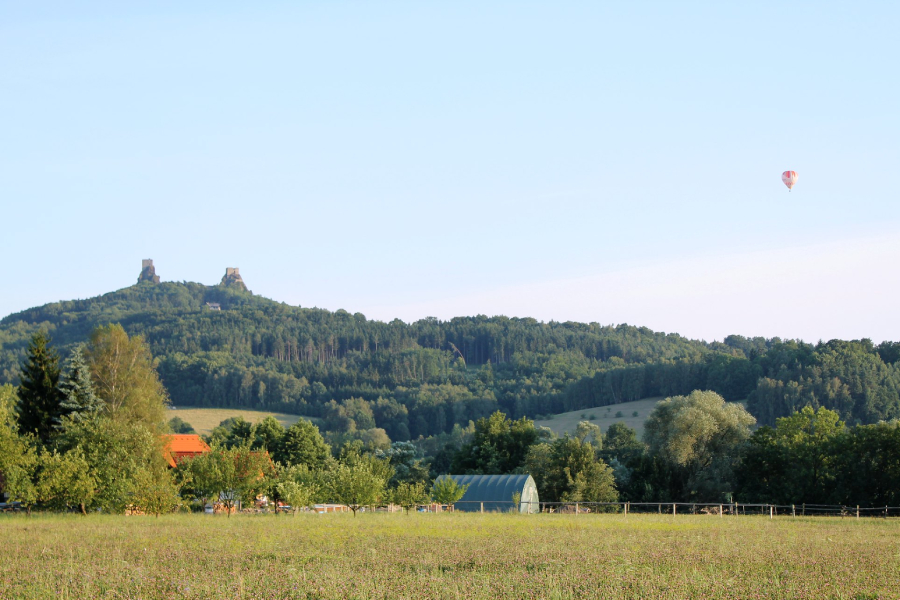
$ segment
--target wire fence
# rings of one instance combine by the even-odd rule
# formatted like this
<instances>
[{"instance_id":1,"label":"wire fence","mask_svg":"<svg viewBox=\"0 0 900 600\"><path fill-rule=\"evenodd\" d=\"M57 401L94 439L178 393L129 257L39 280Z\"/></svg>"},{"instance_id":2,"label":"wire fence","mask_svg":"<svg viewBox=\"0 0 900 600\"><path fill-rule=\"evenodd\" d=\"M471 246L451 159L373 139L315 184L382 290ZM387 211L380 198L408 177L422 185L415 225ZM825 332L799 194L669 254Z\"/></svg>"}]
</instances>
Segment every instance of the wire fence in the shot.
<instances>
[{"instance_id":1,"label":"wire fence","mask_svg":"<svg viewBox=\"0 0 900 600\"><path fill-rule=\"evenodd\" d=\"M682 515L701 515L725 517L748 516L767 517L771 519L789 517L881 518L885 519L900 517L900 506L861 506L809 504L725 503L651 502L552 502L506 501L492 500L488 501L459 501L452 505L443 505L438 503L418 504L409 509L418 512L449 512L557 514L586 515L591 514L656 514L676 517ZM353 505L356 511L367 512L402 512L406 510L398 505ZM303 507L308 511L322 513L352 511L351 506L338 504L320 504L313 507ZM18 502L0 503L0 512L24 512L24 507ZM265 510L244 509L250 512L269 512ZM282 509L290 511L290 506Z\"/></svg>"},{"instance_id":2,"label":"wire fence","mask_svg":"<svg viewBox=\"0 0 900 600\"><path fill-rule=\"evenodd\" d=\"M773 519L779 517L823 516L845 518L875 517L880 518L900 517L900 506L865 507L859 506L812 504L792 504L788 505L760 503L698 503L676 502L538 502L490 501L460 501L451 506L434 504L421 506L417 509L432 512L448 510L467 512L501 512L577 514L602 513L680 515L737 516L765 516Z\"/></svg>"}]
</instances>

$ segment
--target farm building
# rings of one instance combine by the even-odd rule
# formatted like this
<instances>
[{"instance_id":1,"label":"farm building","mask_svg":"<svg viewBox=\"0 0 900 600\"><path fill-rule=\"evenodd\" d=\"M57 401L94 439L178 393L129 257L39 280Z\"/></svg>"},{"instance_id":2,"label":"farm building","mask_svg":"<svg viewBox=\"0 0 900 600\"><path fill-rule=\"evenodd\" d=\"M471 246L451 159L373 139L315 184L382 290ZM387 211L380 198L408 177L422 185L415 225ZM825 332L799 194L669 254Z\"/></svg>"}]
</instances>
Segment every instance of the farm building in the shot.
<instances>
[{"instance_id":1,"label":"farm building","mask_svg":"<svg viewBox=\"0 0 900 600\"><path fill-rule=\"evenodd\" d=\"M510 512L515 510L514 498L519 497L518 513L536 513L540 512L538 492L534 479L529 475L523 473L518 475L446 475L461 485L468 485L465 495L454 506L454 510L473 512Z\"/></svg>"},{"instance_id":2,"label":"farm building","mask_svg":"<svg viewBox=\"0 0 900 600\"><path fill-rule=\"evenodd\" d=\"M210 447L196 434L170 434L163 437L165 443L164 450L164 454L169 466L173 468L184 458L197 456L210 451Z\"/></svg>"}]
</instances>

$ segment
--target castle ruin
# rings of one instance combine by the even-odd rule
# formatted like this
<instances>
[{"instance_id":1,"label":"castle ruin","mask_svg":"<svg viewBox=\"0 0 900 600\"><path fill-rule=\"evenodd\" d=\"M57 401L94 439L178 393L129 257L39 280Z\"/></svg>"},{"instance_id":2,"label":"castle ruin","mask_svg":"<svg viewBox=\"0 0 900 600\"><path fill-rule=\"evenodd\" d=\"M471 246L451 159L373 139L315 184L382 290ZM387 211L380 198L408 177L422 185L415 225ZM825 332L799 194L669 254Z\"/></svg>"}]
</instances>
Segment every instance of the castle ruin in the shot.
<instances>
[{"instance_id":1,"label":"castle ruin","mask_svg":"<svg viewBox=\"0 0 900 600\"><path fill-rule=\"evenodd\" d=\"M144 282L148 282L156 284L160 283L160 278L156 274L152 259L142 259L142 270L138 278L138 283Z\"/></svg>"},{"instance_id":2,"label":"castle ruin","mask_svg":"<svg viewBox=\"0 0 900 600\"><path fill-rule=\"evenodd\" d=\"M223 277L219 286L236 288L245 291L249 290L243 281L239 273L239 268L226 268L226 273Z\"/></svg>"}]
</instances>

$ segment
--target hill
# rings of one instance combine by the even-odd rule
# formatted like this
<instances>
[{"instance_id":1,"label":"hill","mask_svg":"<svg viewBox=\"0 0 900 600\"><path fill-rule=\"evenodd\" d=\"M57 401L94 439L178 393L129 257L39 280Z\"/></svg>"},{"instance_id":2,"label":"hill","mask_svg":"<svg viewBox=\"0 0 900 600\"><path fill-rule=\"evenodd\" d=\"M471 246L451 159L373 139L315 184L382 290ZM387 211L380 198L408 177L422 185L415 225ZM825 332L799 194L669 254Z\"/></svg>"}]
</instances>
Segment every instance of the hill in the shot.
<instances>
[{"instance_id":1,"label":"hill","mask_svg":"<svg viewBox=\"0 0 900 600\"><path fill-rule=\"evenodd\" d=\"M689 393L694 389L713 389L729 400L748 399L747 406L764 425L809 403L837 409L849 422L867 422L900 417L900 345L888 343L876 347L869 341L810 343L731 336L722 343L708 343L629 325L605 326L597 323L539 322L534 319L476 316L441 321L430 317L413 323L370 321L363 314L291 306L254 295L226 277L220 285L146 281L95 298L47 304L5 317L0 323L0 382L16 382L29 338L39 329L46 329L63 354L87 338L96 325L120 322L130 335L144 335L158 361L159 372L175 406L251 409L321 418L323 429L352 435L380 427L395 441L438 434L500 410L513 417L563 413L654 397Z\"/></svg>"}]
</instances>

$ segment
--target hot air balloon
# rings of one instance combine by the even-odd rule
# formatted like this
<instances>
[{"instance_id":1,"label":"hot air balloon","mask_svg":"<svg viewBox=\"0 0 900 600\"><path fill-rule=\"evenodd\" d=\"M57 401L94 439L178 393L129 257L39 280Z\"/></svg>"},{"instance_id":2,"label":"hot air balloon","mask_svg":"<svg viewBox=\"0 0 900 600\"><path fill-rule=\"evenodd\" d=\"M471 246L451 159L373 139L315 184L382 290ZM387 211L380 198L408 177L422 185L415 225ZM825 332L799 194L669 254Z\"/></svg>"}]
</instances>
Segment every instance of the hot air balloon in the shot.
<instances>
[{"instance_id":1,"label":"hot air balloon","mask_svg":"<svg viewBox=\"0 0 900 600\"><path fill-rule=\"evenodd\" d=\"M790 192L795 184L798 178L797 171L785 171L782 175L782 179L783 183L787 186Z\"/></svg>"}]
</instances>

